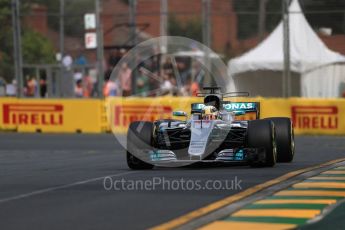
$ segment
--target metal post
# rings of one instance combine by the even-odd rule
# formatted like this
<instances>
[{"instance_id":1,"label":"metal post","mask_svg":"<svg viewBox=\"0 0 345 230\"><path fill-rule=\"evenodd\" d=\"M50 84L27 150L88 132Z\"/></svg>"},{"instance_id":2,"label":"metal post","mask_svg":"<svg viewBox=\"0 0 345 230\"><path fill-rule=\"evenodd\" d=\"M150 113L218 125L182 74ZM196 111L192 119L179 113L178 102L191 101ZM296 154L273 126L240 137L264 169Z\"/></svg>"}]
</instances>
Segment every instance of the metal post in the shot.
<instances>
[{"instance_id":1,"label":"metal post","mask_svg":"<svg viewBox=\"0 0 345 230\"><path fill-rule=\"evenodd\" d=\"M202 9L203 33L203 43L206 47L211 48L211 19L210 14L211 8L210 10L211 4L211 0L203 0L202 2L203 6ZM210 79L211 66L210 61L210 56L209 49L206 49L204 52L205 55L204 60L206 68L207 71L205 72L206 82L205 84L214 84L214 79Z\"/></svg>"},{"instance_id":2,"label":"metal post","mask_svg":"<svg viewBox=\"0 0 345 230\"><path fill-rule=\"evenodd\" d=\"M345 33L345 13L344 11L343 18L343 33Z\"/></svg>"},{"instance_id":3,"label":"metal post","mask_svg":"<svg viewBox=\"0 0 345 230\"><path fill-rule=\"evenodd\" d=\"M14 69L15 77L17 81L17 97L20 97L19 89L21 88L19 82L19 70L18 66L19 61L18 50L17 37L16 22L17 18L16 11L16 0L12 0L12 7L11 5L12 13L12 21L13 35L13 39L14 57Z\"/></svg>"},{"instance_id":4,"label":"metal post","mask_svg":"<svg viewBox=\"0 0 345 230\"><path fill-rule=\"evenodd\" d=\"M23 97L23 61L22 57L21 36L21 32L20 11L20 5L19 0L12 0L12 18L13 34L14 56L14 60L15 64L14 64L16 80L17 80L17 97Z\"/></svg>"},{"instance_id":5,"label":"metal post","mask_svg":"<svg viewBox=\"0 0 345 230\"><path fill-rule=\"evenodd\" d=\"M64 93L65 89L61 89L62 85L63 84L60 84L65 74L67 74L64 66L63 65L63 59L65 54L64 47L64 17L65 11L64 13L65 4L65 0L60 0L60 4L59 23L59 43L60 59L61 57L60 64L60 72L58 78L56 83L55 81L55 85L58 90L56 90L60 93L55 95L59 96L57 97L65 96ZM48 82L49 84L53 84L53 82Z\"/></svg>"},{"instance_id":6,"label":"metal post","mask_svg":"<svg viewBox=\"0 0 345 230\"><path fill-rule=\"evenodd\" d=\"M287 9L286 19L287 27L286 25L287 31L287 52L287 89L287 97L291 97L291 58L290 51L291 53L290 44L290 17L289 6L290 0L286 0L286 11Z\"/></svg>"},{"instance_id":7,"label":"metal post","mask_svg":"<svg viewBox=\"0 0 345 230\"><path fill-rule=\"evenodd\" d=\"M266 18L266 10L267 0L260 0L259 11L258 29L259 33L259 37L260 41L262 41L264 37L265 32Z\"/></svg>"},{"instance_id":8,"label":"metal post","mask_svg":"<svg viewBox=\"0 0 345 230\"><path fill-rule=\"evenodd\" d=\"M52 71L52 67L47 67L45 68L47 76L46 78L47 90L47 97L50 98L54 97L53 82Z\"/></svg>"},{"instance_id":9,"label":"metal post","mask_svg":"<svg viewBox=\"0 0 345 230\"><path fill-rule=\"evenodd\" d=\"M167 36L167 32L168 16L168 4L167 0L161 0L161 6L160 13L161 11L160 21L160 36ZM162 39L162 44L160 44L160 49L162 54L165 54L167 51L167 41L164 37L164 39Z\"/></svg>"},{"instance_id":10,"label":"metal post","mask_svg":"<svg viewBox=\"0 0 345 230\"><path fill-rule=\"evenodd\" d=\"M168 50L167 43L167 38L164 36L167 36L168 32L167 33L168 17L168 0L161 0L160 3L160 36L162 37L160 47L160 52L159 59L160 57L159 68L159 72L162 77L163 75L163 68L164 62L166 59L166 54Z\"/></svg>"},{"instance_id":11,"label":"metal post","mask_svg":"<svg viewBox=\"0 0 345 230\"><path fill-rule=\"evenodd\" d=\"M289 14L288 10L289 6L289 0L283 0L283 8L282 6L283 12L283 42L284 62L284 67L282 83L283 91L283 97L290 97L291 95L291 81L290 60L290 41L289 20Z\"/></svg>"},{"instance_id":12,"label":"metal post","mask_svg":"<svg viewBox=\"0 0 345 230\"><path fill-rule=\"evenodd\" d=\"M137 43L136 24L136 13L137 1L135 0L129 0L129 21L130 29L131 33L130 34L132 41L132 46L135 46ZM138 68L136 68L132 70L132 94L135 94L136 88L137 69ZM137 66L137 56L135 52L134 51L135 61L135 66Z\"/></svg>"},{"instance_id":13,"label":"metal post","mask_svg":"<svg viewBox=\"0 0 345 230\"><path fill-rule=\"evenodd\" d=\"M103 96L103 86L104 78L103 59L103 51L104 53L103 46L103 33L100 16L101 12L100 0L95 0L96 17L96 21L97 47L97 54L98 74L98 95L101 99Z\"/></svg>"},{"instance_id":14,"label":"metal post","mask_svg":"<svg viewBox=\"0 0 345 230\"><path fill-rule=\"evenodd\" d=\"M59 46L61 58L61 64L64 54L64 1L66 0L60 0L60 18L59 39Z\"/></svg>"},{"instance_id":15,"label":"metal post","mask_svg":"<svg viewBox=\"0 0 345 230\"><path fill-rule=\"evenodd\" d=\"M24 79L23 74L23 62L22 47L21 32L21 28L20 9L20 2L21 1L17 0L16 9L17 21L16 25L18 44L18 54L19 66L18 64L19 72L19 77L18 86L20 87L19 89L19 93L20 97L22 97L24 96L23 89L24 85L23 83Z\"/></svg>"}]
</instances>

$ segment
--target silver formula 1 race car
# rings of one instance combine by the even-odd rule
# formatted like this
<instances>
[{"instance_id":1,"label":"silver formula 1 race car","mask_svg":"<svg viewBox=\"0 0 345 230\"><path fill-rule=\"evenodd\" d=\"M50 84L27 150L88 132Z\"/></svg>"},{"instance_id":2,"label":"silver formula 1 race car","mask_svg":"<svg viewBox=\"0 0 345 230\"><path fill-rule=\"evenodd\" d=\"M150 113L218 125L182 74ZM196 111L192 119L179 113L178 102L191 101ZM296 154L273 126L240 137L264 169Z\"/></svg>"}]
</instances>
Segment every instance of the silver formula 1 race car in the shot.
<instances>
[{"instance_id":1,"label":"silver formula 1 race car","mask_svg":"<svg viewBox=\"0 0 345 230\"><path fill-rule=\"evenodd\" d=\"M153 122L143 121L137 121L130 124L127 136L127 163L130 169L151 169L155 166L182 166L199 163L238 163L247 164L254 167L272 167L278 162L289 162L293 160L295 150L294 141L294 132L290 118L284 117L276 117L260 119L260 104L256 102L234 102L223 100L226 98L250 95L242 92L228 93L220 93L220 87L205 87L205 92L198 95L204 97L204 103L195 103L191 105L191 114L189 118L185 111L175 111L172 115L185 117L185 121L170 119L157 120ZM249 113L254 114L254 120L239 120L238 118L244 116Z\"/></svg>"}]
</instances>

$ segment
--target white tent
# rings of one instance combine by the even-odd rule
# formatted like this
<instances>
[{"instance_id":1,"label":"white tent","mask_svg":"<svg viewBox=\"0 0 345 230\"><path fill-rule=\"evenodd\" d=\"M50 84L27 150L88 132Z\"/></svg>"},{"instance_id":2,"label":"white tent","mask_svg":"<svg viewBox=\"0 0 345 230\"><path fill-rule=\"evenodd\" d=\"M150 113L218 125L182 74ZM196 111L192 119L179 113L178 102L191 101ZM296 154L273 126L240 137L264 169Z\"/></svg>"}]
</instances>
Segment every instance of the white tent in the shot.
<instances>
[{"instance_id":1,"label":"white tent","mask_svg":"<svg viewBox=\"0 0 345 230\"><path fill-rule=\"evenodd\" d=\"M317 97L338 97L341 92L340 86L345 84L345 57L328 49L325 45L309 25L301 10L298 0L293 0L289 8L290 16L289 20L290 40L290 53L292 92L292 96ZM266 96L282 96L282 72L284 68L283 39L283 23L281 22L273 32L262 42L258 46L239 57L229 61L228 66L229 74L232 78L229 85L230 90L234 90L234 83L237 90L245 90L250 92L253 96L257 95Z\"/></svg>"}]
</instances>

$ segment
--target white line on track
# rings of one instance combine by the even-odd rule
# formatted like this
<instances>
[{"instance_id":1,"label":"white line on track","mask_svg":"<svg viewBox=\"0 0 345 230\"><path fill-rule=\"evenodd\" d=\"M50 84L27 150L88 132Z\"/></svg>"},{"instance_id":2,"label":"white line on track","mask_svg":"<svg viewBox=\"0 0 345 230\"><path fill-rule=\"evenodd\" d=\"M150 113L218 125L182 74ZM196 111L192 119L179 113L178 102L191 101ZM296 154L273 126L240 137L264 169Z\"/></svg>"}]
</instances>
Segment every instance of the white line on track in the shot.
<instances>
[{"instance_id":1,"label":"white line on track","mask_svg":"<svg viewBox=\"0 0 345 230\"><path fill-rule=\"evenodd\" d=\"M106 177L114 177L126 175L136 173L132 171L133 172L127 172L110 175L94 178L89 179L68 184L52 187L44 189L38 190L28 193L18 195L6 198L0 199L0 204L3 203L21 199L50 192L57 190L68 188L96 181L104 179Z\"/></svg>"}]
</instances>

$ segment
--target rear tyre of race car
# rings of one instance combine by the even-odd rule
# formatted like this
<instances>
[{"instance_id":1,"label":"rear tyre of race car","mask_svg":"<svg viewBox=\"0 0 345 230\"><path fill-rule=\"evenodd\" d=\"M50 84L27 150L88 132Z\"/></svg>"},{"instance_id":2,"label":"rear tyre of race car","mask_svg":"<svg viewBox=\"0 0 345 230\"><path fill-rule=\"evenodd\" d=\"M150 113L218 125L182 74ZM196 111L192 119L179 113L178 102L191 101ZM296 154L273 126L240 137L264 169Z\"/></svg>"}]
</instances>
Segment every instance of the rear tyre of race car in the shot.
<instances>
[{"instance_id":1,"label":"rear tyre of race car","mask_svg":"<svg viewBox=\"0 0 345 230\"><path fill-rule=\"evenodd\" d=\"M132 122L129 127L127 137L127 164L129 168L136 170L148 169L152 169L154 166L140 159L134 155L134 154L136 150L150 149L152 145L153 135L153 130L154 126L152 122L138 121L136 122Z\"/></svg>"},{"instance_id":2,"label":"rear tyre of race car","mask_svg":"<svg viewBox=\"0 0 345 230\"><path fill-rule=\"evenodd\" d=\"M269 120L273 122L275 126L275 130L277 147L277 162L292 162L292 161L294 157L295 150L294 137L294 131L292 125L291 119L290 118L280 117L273 117L271 118L266 118L266 120Z\"/></svg>"},{"instance_id":3,"label":"rear tyre of race car","mask_svg":"<svg viewBox=\"0 0 345 230\"><path fill-rule=\"evenodd\" d=\"M265 149L265 154L266 156L264 161L254 161L250 162L250 166L255 167L272 167L275 165L277 157L276 145L275 134L275 128L273 122L266 120L252 120L254 121L249 121L248 125L247 138L247 144L249 148Z\"/></svg>"}]
</instances>

